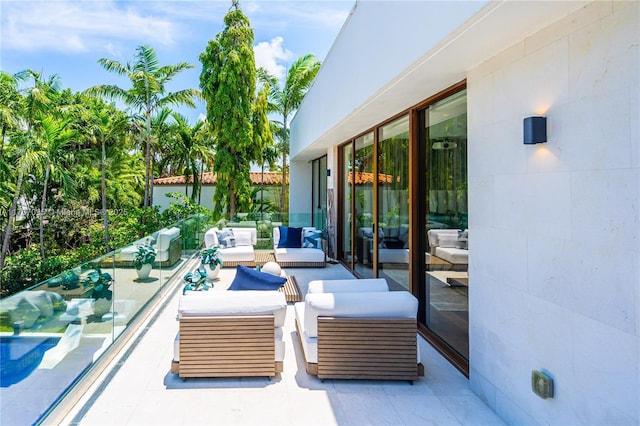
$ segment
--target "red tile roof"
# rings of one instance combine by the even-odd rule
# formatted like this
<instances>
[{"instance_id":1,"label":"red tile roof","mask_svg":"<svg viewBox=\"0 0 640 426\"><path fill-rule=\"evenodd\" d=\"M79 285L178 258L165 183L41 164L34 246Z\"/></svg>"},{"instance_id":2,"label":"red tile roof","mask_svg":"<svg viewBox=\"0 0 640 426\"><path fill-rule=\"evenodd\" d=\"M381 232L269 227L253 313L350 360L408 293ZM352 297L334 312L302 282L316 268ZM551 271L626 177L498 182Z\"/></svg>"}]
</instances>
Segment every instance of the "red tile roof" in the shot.
<instances>
[{"instance_id":1,"label":"red tile roof","mask_svg":"<svg viewBox=\"0 0 640 426\"><path fill-rule=\"evenodd\" d=\"M282 181L282 174L279 172L264 172L264 182L261 172L250 172L250 177L253 185L260 185L264 183L264 185L280 185ZM153 180L154 185L185 185L185 176L170 176L172 177L157 178ZM216 185L216 175L210 171L202 175L201 183L204 185ZM190 183L194 180L190 177Z\"/></svg>"}]
</instances>

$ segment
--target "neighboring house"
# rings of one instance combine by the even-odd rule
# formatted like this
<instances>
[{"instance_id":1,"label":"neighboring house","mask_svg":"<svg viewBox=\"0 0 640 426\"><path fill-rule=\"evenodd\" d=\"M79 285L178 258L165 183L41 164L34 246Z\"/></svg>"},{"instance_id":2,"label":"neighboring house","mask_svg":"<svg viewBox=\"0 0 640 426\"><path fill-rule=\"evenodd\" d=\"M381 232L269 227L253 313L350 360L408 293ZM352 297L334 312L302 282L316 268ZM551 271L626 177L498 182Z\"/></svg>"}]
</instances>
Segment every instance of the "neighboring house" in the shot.
<instances>
[{"instance_id":1,"label":"neighboring house","mask_svg":"<svg viewBox=\"0 0 640 426\"><path fill-rule=\"evenodd\" d=\"M177 192L191 196L193 178L190 178L190 184L185 186L185 176L171 176L173 177L156 178L153 182L153 201L155 206L160 206L161 211L169 207L170 202L173 200L165 195L172 192ZM254 187L263 187L263 191L258 191L257 195L257 199L271 200L278 207L280 202L282 175L280 172L266 172L250 172L250 177ZM201 187L200 204L210 209L213 209L213 196L215 192L216 182L216 176L212 172L202 173L201 179L202 189Z\"/></svg>"},{"instance_id":2,"label":"neighboring house","mask_svg":"<svg viewBox=\"0 0 640 426\"><path fill-rule=\"evenodd\" d=\"M509 424L640 424L640 248L639 1L427 1L423 2L357 2L332 47L314 83L291 123L290 224L327 224L331 255L362 277L385 276L395 288L410 290L421 301L418 318L420 333L469 378L471 388ZM554 398L541 399L532 389L532 372L541 370L554 380ZM529 117L546 116L547 142L527 145ZM377 174L393 177L360 179ZM451 401L463 410L465 401Z\"/></svg>"}]
</instances>

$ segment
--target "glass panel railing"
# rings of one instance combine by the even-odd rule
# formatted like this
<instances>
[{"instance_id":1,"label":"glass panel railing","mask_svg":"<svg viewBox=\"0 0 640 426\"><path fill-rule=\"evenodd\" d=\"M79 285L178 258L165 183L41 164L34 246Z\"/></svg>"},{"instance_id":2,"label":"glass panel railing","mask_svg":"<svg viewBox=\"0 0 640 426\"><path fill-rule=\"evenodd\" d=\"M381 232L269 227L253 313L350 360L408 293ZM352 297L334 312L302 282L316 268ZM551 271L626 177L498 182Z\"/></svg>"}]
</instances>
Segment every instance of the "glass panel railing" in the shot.
<instances>
[{"instance_id":1,"label":"glass panel railing","mask_svg":"<svg viewBox=\"0 0 640 426\"><path fill-rule=\"evenodd\" d=\"M123 333L134 320L180 271L182 266L201 248L204 232L211 226L205 216L193 216L60 274L30 288L0 300L0 409L4 424L32 424L40 422L61 400ZM154 262L146 264L153 256L149 251L155 254Z\"/></svg>"}]
</instances>

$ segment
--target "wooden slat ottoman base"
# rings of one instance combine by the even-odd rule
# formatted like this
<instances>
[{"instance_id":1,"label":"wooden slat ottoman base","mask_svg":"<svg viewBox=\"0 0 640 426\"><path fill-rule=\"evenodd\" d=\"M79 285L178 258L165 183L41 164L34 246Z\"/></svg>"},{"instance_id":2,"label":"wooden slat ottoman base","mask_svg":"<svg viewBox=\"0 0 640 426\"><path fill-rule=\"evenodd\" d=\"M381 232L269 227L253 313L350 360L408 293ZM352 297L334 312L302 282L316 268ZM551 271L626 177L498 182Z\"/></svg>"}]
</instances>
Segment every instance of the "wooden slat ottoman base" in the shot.
<instances>
[{"instance_id":1,"label":"wooden slat ottoman base","mask_svg":"<svg viewBox=\"0 0 640 426\"><path fill-rule=\"evenodd\" d=\"M180 362L172 364L172 372L177 373L181 378L200 377L228 377L261 376L272 377L282 370L282 363L275 362L274 316L228 316L206 317L181 317L180 322L180 338L179 342Z\"/></svg>"},{"instance_id":2,"label":"wooden slat ottoman base","mask_svg":"<svg viewBox=\"0 0 640 426\"><path fill-rule=\"evenodd\" d=\"M321 379L364 379L387 380L403 380L414 381L425 374L422 364L417 363L417 334L416 321L411 319L373 318L350 318L318 317L318 363L307 363L306 367L309 374L317 375Z\"/></svg>"}]
</instances>

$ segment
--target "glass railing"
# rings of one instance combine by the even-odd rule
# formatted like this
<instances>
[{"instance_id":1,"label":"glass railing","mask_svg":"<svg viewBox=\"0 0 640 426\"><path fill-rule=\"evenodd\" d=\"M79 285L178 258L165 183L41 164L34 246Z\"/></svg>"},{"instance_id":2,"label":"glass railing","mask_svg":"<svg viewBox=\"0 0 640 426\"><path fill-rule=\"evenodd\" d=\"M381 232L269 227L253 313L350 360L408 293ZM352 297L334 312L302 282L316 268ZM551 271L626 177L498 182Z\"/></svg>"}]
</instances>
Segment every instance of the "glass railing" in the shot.
<instances>
[{"instance_id":1,"label":"glass railing","mask_svg":"<svg viewBox=\"0 0 640 426\"><path fill-rule=\"evenodd\" d=\"M71 269L21 292L0 300L0 410L3 424L38 424L70 392L79 381L114 344L158 295L162 294L182 267L202 245L204 232L213 225L203 216L194 216L145 237L133 243ZM150 266L135 267L133 262L140 246L149 245L155 249L155 262Z\"/></svg>"}]
</instances>

